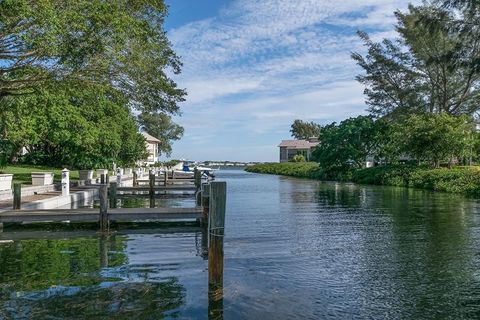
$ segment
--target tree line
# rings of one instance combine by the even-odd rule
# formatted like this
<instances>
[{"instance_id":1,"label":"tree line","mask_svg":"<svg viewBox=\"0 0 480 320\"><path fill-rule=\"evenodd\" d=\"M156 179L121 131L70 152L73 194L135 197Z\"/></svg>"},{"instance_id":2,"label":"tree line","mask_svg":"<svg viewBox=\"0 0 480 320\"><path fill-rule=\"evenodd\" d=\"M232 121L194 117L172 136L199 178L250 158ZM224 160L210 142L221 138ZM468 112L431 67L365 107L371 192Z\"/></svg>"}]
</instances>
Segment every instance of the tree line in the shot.
<instances>
[{"instance_id":1,"label":"tree line","mask_svg":"<svg viewBox=\"0 0 480 320\"><path fill-rule=\"evenodd\" d=\"M475 1L451 0L415 6L411 4L406 12L395 11L398 38L374 42L365 31L358 33L366 48L366 54L352 52L352 59L363 69L363 73L357 76L357 80L364 85L369 114L322 126L314 123L297 120L292 124L291 131L294 138L305 139L313 135L319 137L320 143L313 153L313 158L324 169L334 172L343 172L364 167L367 158L378 164L391 164L401 162L412 162L418 164L427 164L437 167L444 165L450 167L457 164L470 164L480 159L480 137L476 127L480 105L480 7Z\"/></svg>"},{"instance_id":2,"label":"tree line","mask_svg":"<svg viewBox=\"0 0 480 320\"><path fill-rule=\"evenodd\" d=\"M138 130L143 129L161 140L160 151L168 154L171 150L171 142L180 138L184 129L173 122L171 117L180 114L179 103L184 101L186 93L169 76L181 72L181 61L172 49L163 26L168 10L163 0L116 0L112 1L92 0L65 1L57 0L2 0L0 4L0 163L19 162L57 166L90 167L103 166L114 161L121 164L131 164L144 158L146 153L145 142Z\"/></svg>"}]
</instances>

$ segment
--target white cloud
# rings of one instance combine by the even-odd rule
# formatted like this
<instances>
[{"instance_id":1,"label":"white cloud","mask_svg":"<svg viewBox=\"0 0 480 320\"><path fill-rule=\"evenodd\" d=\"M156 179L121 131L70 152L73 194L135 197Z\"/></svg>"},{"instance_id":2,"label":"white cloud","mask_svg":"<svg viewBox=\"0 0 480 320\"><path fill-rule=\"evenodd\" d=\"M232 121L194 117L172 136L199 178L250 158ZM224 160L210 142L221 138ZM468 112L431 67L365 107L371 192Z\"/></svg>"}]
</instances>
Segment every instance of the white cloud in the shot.
<instances>
[{"instance_id":1,"label":"white cloud","mask_svg":"<svg viewBox=\"0 0 480 320\"><path fill-rule=\"evenodd\" d=\"M231 76L223 75L223 77L211 78L201 78L201 77L189 79L182 83L187 88L189 93L188 98L188 102L191 104L196 104L226 95L237 94L245 91L254 90L258 88L260 84L260 79L239 78Z\"/></svg>"}]
</instances>

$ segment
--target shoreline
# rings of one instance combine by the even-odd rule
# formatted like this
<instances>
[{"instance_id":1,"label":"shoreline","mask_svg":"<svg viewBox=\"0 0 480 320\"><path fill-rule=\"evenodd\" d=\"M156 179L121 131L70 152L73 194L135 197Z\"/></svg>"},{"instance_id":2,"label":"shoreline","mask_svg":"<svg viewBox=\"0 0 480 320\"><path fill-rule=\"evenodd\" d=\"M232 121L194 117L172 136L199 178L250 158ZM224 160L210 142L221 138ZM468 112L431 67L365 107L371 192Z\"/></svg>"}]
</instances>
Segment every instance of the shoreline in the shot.
<instances>
[{"instance_id":1,"label":"shoreline","mask_svg":"<svg viewBox=\"0 0 480 320\"><path fill-rule=\"evenodd\" d=\"M398 165L389 165L360 169L352 170L348 172L328 172L320 168L317 163L307 162L299 163L288 162L284 163L268 163L255 165L245 169L247 172L288 176L330 182L348 182L367 185L391 186L411 188L460 194L472 196L480 196L480 167L473 166L467 167L455 167L451 169L445 168L433 168L426 166Z\"/></svg>"}]
</instances>

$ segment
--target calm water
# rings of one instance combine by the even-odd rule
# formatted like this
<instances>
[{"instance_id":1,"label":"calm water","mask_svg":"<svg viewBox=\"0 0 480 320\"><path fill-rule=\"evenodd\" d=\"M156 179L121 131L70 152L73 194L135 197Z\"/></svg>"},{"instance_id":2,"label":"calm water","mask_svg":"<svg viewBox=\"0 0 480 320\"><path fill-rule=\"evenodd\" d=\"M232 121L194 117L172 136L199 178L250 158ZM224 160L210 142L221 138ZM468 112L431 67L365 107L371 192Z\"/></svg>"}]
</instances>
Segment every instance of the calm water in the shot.
<instances>
[{"instance_id":1,"label":"calm water","mask_svg":"<svg viewBox=\"0 0 480 320\"><path fill-rule=\"evenodd\" d=\"M223 171L218 177L228 182L227 218L225 244L224 319L385 319L439 319L480 318L480 201L454 195L399 188L362 186L319 182L245 173L241 171ZM3 239L17 239L14 243L0 245L0 319L48 319L75 318L156 319L161 318L208 319L207 271L205 236L199 228L181 229L123 230L107 238L102 238L91 232L4 232ZM189 200L176 199L171 202L162 200L158 204L183 206L194 204Z\"/></svg>"}]
</instances>

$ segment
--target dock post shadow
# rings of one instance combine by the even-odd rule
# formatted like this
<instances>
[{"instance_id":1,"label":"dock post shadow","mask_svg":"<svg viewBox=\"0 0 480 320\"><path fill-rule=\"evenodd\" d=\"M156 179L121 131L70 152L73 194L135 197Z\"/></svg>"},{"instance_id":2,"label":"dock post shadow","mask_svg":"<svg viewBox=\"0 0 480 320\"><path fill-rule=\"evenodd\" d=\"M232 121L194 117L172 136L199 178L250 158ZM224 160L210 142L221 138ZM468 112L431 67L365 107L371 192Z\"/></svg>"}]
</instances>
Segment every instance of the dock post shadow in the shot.
<instances>
[{"instance_id":1,"label":"dock post shadow","mask_svg":"<svg viewBox=\"0 0 480 320\"><path fill-rule=\"evenodd\" d=\"M100 263L100 268L107 268L108 266L108 261L109 241L109 236L105 234L102 234L99 239L99 243Z\"/></svg>"}]
</instances>

